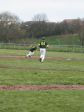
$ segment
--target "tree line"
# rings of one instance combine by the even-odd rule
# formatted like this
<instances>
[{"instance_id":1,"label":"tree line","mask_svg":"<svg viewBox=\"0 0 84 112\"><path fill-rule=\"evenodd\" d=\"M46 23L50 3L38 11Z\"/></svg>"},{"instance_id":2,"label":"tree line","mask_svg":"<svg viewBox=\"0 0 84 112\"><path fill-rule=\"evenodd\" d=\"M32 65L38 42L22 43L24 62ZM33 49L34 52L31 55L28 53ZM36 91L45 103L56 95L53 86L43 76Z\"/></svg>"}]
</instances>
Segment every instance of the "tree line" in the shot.
<instances>
[{"instance_id":1,"label":"tree line","mask_svg":"<svg viewBox=\"0 0 84 112\"><path fill-rule=\"evenodd\" d=\"M44 14L38 14L33 17L31 21L22 22L16 15L12 14L9 12L5 12L0 14L0 42L13 42L21 39L30 38L41 38L43 36L61 35L66 34L78 34L81 42L82 46L84 45L84 20L79 18L77 19L70 19L64 20L60 22L49 22L46 15Z\"/></svg>"}]
</instances>

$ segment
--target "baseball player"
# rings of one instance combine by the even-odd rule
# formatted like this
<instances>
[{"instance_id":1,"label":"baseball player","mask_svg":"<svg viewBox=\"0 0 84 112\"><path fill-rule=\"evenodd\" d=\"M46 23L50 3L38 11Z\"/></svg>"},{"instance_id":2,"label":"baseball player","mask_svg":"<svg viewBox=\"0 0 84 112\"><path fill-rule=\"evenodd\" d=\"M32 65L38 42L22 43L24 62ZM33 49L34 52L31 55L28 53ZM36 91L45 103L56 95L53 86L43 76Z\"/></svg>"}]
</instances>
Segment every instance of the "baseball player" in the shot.
<instances>
[{"instance_id":1,"label":"baseball player","mask_svg":"<svg viewBox=\"0 0 84 112\"><path fill-rule=\"evenodd\" d=\"M28 55L27 53L27 57L32 57L34 55L35 51L37 48L36 46L32 46L30 49Z\"/></svg>"},{"instance_id":2,"label":"baseball player","mask_svg":"<svg viewBox=\"0 0 84 112\"><path fill-rule=\"evenodd\" d=\"M39 43L40 53L40 62L43 62L45 58L46 53L46 49L48 46L47 42L46 42L44 37L43 37L41 42Z\"/></svg>"}]
</instances>

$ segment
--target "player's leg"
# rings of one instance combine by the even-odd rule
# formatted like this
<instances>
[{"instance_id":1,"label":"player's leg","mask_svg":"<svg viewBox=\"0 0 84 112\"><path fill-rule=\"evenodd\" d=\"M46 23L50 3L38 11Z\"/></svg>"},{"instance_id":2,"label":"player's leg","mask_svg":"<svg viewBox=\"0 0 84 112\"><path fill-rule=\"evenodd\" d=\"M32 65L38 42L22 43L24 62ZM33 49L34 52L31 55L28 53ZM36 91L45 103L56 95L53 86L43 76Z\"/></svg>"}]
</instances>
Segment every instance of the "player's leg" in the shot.
<instances>
[{"instance_id":1,"label":"player's leg","mask_svg":"<svg viewBox=\"0 0 84 112\"><path fill-rule=\"evenodd\" d=\"M40 51L40 62L43 62L45 58L46 50L47 49L41 48Z\"/></svg>"},{"instance_id":2,"label":"player's leg","mask_svg":"<svg viewBox=\"0 0 84 112\"><path fill-rule=\"evenodd\" d=\"M33 52L29 51L29 54L28 52L27 57L30 57L34 55L34 50Z\"/></svg>"},{"instance_id":3,"label":"player's leg","mask_svg":"<svg viewBox=\"0 0 84 112\"><path fill-rule=\"evenodd\" d=\"M32 53L31 51L31 56L35 55L34 54L34 50Z\"/></svg>"},{"instance_id":4,"label":"player's leg","mask_svg":"<svg viewBox=\"0 0 84 112\"><path fill-rule=\"evenodd\" d=\"M44 49L40 48L40 63L42 59L43 50Z\"/></svg>"},{"instance_id":5,"label":"player's leg","mask_svg":"<svg viewBox=\"0 0 84 112\"><path fill-rule=\"evenodd\" d=\"M43 49L42 59L42 63L44 61L46 52L46 49Z\"/></svg>"},{"instance_id":6,"label":"player's leg","mask_svg":"<svg viewBox=\"0 0 84 112\"><path fill-rule=\"evenodd\" d=\"M32 52L30 50L29 53L28 52L27 57L31 57L32 56Z\"/></svg>"}]
</instances>

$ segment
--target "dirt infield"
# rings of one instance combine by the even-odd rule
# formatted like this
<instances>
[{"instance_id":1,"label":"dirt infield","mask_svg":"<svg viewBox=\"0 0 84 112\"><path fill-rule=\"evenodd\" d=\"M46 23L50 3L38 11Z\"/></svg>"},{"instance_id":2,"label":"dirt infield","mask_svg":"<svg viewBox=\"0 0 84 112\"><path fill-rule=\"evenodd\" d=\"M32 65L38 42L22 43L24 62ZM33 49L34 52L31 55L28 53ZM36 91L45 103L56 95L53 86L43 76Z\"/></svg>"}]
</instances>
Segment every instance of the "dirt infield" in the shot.
<instances>
[{"instance_id":1,"label":"dirt infield","mask_svg":"<svg viewBox=\"0 0 84 112\"><path fill-rule=\"evenodd\" d=\"M24 56L20 56L8 55L0 55L0 59L39 59L39 57L37 56L32 56L31 58ZM46 59L51 60L64 60L66 58L58 57L46 57Z\"/></svg>"},{"instance_id":2,"label":"dirt infield","mask_svg":"<svg viewBox=\"0 0 84 112\"><path fill-rule=\"evenodd\" d=\"M18 91L24 90L28 90L26 91L31 90L84 90L84 85L20 85L12 86L8 86L2 85L4 86L0 86L0 91L5 90L13 90L11 91L16 90L20 90Z\"/></svg>"}]
</instances>

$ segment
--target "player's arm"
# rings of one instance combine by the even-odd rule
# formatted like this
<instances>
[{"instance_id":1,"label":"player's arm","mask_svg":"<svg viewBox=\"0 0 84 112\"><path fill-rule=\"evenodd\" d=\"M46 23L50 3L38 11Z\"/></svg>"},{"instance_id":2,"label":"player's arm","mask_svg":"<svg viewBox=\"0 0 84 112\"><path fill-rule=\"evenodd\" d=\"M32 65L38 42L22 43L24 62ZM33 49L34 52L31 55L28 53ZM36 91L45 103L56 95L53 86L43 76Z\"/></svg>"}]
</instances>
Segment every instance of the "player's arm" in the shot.
<instances>
[{"instance_id":1,"label":"player's arm","mask_svg":"<svg viewBox=\"0 0 84 112\"><path fill-rule=\"evenodd\" d=\"M40 43L37 45L40 46Z\"/></svg>"},{"instance_id":2,"label":"player's arm","mask_svg":"<svg viewBox=\"0 0 84 112\"><path fill-rule=\"evenodd\" d=\"M46 46L48 49L49 46L46 42Z\"/></svg>"},{"instance_id":3,"label":"player's arm","mask_svg":"<svg viewBox=\"0 0 84 112\"><path fill-rule=\"evenodd\" d=\"M50 46L47 44L46 47L47 48Z\"/></svg>"}]
</instances>

